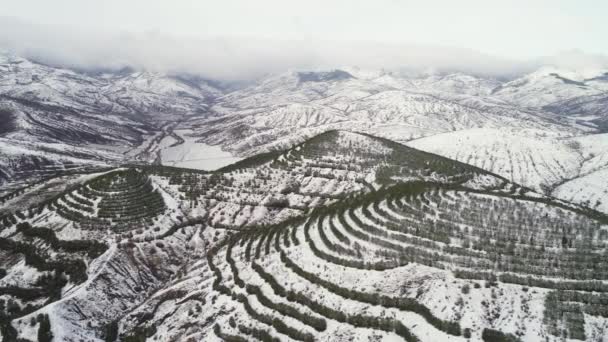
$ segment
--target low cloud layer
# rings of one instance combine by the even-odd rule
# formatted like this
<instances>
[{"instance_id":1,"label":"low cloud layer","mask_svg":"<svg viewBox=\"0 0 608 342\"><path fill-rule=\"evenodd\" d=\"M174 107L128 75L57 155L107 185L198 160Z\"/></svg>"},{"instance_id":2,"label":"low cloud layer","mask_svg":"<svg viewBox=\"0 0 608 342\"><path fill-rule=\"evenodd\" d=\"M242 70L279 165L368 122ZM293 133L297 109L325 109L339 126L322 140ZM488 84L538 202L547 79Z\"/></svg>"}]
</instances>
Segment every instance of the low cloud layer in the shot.
<instances>
[{"instance_id":1,"label":"low cloud layer","mask_svg":"<svg viewBox=\"0 0 608 342\"><path fill-rule=\"evenodd\" d=\"M430 69L440 71L459 71L492 76L510 76L527 71L547 62L562 66L591 65L599 67L608 66L608 60L603 56L591 56L576 52L571 52L562 57L545 58L534 61L514 61L486 55L469 49L418 45L401 45L366 42L348 42L296 40L283 41L254 38L227 38L179 37L156 32L134 33L115 33L75 30L31 24L14 18L0 17L0 47L18 55L49 64L90 70L101 69L119 69L125 67L163 72L196 74L209 78L223 80L246 80L291 69L323 69L347 66L394 70L425 71Z\"/></svg>"}]
</instances>

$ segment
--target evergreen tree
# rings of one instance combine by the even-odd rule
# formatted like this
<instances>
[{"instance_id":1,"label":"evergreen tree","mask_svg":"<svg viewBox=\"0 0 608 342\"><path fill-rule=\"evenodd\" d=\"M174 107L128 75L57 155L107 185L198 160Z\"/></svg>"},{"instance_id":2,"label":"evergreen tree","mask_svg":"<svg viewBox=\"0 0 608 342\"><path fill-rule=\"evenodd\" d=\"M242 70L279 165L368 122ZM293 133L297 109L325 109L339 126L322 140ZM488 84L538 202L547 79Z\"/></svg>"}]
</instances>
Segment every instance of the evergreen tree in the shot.
<instances>
[{"instance_id":1,"label":"evergreen tree","mask_svg":"<svg viewBox=\"0 0 608 342\"><path fill-rule=\"evenodd\" d=\"M51 331L51 324L48 315L44 314L40 314L38 317L39 324L38 332L37 336L38 342L51 342L53 339L53 335Z\"/></svg>"}]
</instances>

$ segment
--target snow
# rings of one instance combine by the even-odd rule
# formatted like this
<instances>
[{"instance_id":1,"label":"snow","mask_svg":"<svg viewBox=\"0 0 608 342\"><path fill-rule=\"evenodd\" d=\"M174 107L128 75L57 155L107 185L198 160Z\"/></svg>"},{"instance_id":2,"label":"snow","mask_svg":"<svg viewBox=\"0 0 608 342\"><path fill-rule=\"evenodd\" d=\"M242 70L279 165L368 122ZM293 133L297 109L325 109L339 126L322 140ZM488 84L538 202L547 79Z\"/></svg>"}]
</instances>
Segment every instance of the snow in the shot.
<instances>
[{"instance_id":1,"label":"snow","mask_svg":"<svg viewBox=\"0 0 608 342\"><path fill-rule=\"evenodd\" d=\"M409 146L448 157L463 162L474 165L502 176L514 182L534 189L540 192L549 192L554 196L581 204L591 201L591 207L604 211L608 209L605 205L595 205L595 201L605 198L606 184L601 180L606 178L606 171L601 171L608 166L608 134L596 134L565 138L551 132L534 130L518 131L503 129L472 129L436 135L407 142Z\"/></svg>"},{"instance_id":2,"label":"snow","mask_svg":"<svg viewBox=\"0 0 608 342\"><path fill-rule=\"evenodd\" d=\"M236 162L242 159L233 155L229 152L224 151L221 146L213 146L203 143L197 142L200 138L187 135L192 132L188 130L179 130L175 132L184 138L184 143L179 145L166 147L161 150L161 158L164 165L188 168L207 170L211 171Z\"/></svg>"},{"instance_id":3,"label":"snow","mask_svg":"<svg viewBox=\"0 0 608 342\"><path fill-rule=\"evenodd\" d=\"M584 176L566 182L555 189L552 194L557 197L571 202L580 203L597 210L608 214L608 168L607 168L592 172Z\"/></svg>"},{"instance_id":4,"label":"snow","mask_svg":"<svg viewBox=\"0 0 608 342\"><path fill-rule=\"evenodd\" d=\"M8 275L1 279L0 280L0 287L21 286L26 284L35 282L42 273L35 268L25 264L25 259L18 262L10 267ZM2 265L5 267L10 265Z\"/></svg>"},{"instance_id":5,"label":"snow","mask_svg":"<svg viewBox=\"0 0 608 342\"><path fill-rule=\"evenodd\" d=\"M248 155L278 147L292 146L302 139L328 130L337 129L365 132L399 141L406 141L417 137L480 127L499 129L507 127L515 129L539 129L567 134L578 134L588 129L572 120L557 117L539 108L530 110L490 94L492 89L499 84L496 80L481 78L464 74L407 76L349 68L355 77L325 82L300 82L300 74L293 72L271 76L249 87L234 91L218 99L210 111L223 119L194 118L180 125L194 129L205 142L212 144L221 144L225 149Z\"/></svg>"},{"instance_id":6,"label":"snow","mask_svg":"<svg viewBox=\"0 0 608 342\"><path fill-rule=\"evenodd\" d=\"M558 142L555 138L526 135L506 130L488 129L472 129L438 135L409 142L409 146L438 154L467 163L471 164L503 176L512 181L537 188L542 184L551 184L572 176L576 175L576 168L582 160L577 152Z\"/></svg>"},{"instance_id":7,"label":"snow","mask_svg":"<svg viewBox=\"0 0 608 342\"><path fill-rule=\"evenodd\" d=\"M582 135L592 130L550 113L543 106L598 95L604 85L599 81L585 81L600 71L574 71L546 68L501 85L497 80L457 73L407 76L374 70L347 69L353 77L318 81L313 76L294 71L269 77L217 99L211 109L206 101L221 94L201 81L183 82L164 74L145 72L90 77L17 59L0 57L0 93L74 109L83 115L59 117L40 111L34 117L62 132L87 133L110 139L113 143L67 143L51 135L27 115L23 107L14 103L17 130L0 138L1 168L19 176L22 169L13 162L25 156L53 161L40 171L53 172L73 163L83 166L114 164L135 159L148 162L157 158L165 165L213 171L258 151L289 147L330 128L366 132L401 141L413 140L408 145L476 165L553 196L608 212L608 134ZM361 191L364 187L357 179L375 183L375 168L363 169L355 167L363 158L329 153L321 158L299 157L300 147L280 157L292 169L273 169L267 165L226 175L226 182L191 200L165 177L151 176L154 187L161 192L168 212L134 234L115 234L108 230L87 231L46 208L30 222L55 229L58 239L93 239L110 243L110 250L96 260L87 260L89 280L79 285L68 284L61 299L38 311L49 313L56 340L95 340L93 326L85 326L127 314L123 327L131 328L133 321L169 290L182 289L207 301L200 316L190 317L191 302L168 301L159 306L153 322L170 313L153 338L160 340L175 340L182 324L208 320L221 324L225 332L239 334L227 324L228 316L247 317L241 305L211 290L211 277L204 256L208 248L228 235L229 230L210 227L218 223L233 229L248 225L274 223L303 213L307 208L333 202L340 196ZM367 292L415 297L438 317L457 321L473 330L473 340L479 340L482 327L494 327L509 333L522 332L522 341L551 340L542 322L546 290L503 284L490 288L474 288L466 295L460 289L473 281L454 278L451 272L414 264L385 271L364 271L333 265L316 257L306 242L289 250L289 255L306 269L341 286ZM367 313L398 318L424 341L463 341L463 337L445 336L418 315L344 299L300 278L283 265L275 252L259 261L280 276L278 280L336 309L351 313ZM393 333L381 333L328 320L328 331L318 335L319 339L396 340ZM369 152L386 157L395 151L362 135L340 132L338 139L323 147L332 152L333 145L367 148ZM39 200L26 197L29 193L59 191L58 181L70 185L93 177L67 177L31 187L24 196L6 202L3 209L14 209ZM16 258L0 285L32 284L40 273ZM207 216L211 225L187 226L159 242L160 236L181 218ZM587 316L585 325L589 337L605 340L606 319ZM277 296L239 259L241 275L259 285L275 302L287 302ZM36 331L26 316L14 322L21 336L34 340ZM498 185L495 177L482 175L464 184L478 189ZM350 161L355 171L315 165L309 169L331 179L302 174L311 164L346 164ZM468 199L457 191L439 194L448 204L465 203ZM309 231L318 249L337 254L321 241L318 226ZM217 340L208 326L188 337L198 340ZM291 208L264 207L271 198L287 199ZM380 250L373 242L353 238L367 252ZM359 207L353 211L367 225L383 227L367 218ZM324 230L331 243L350 248L329 230ZM296 328L309 329L296 320L272 313ZM323 225L333 222L338 230L346 230L335 216L326 217ZM439 222L436 203L432 202L427 217ZM399 215L382 202L379 207L398 220ZM271 313L250 295L255 310ZM298 192L284 194L282 190L291 187L290 181L297 183ZM205 184L205 175L196 174L191 184ZM355 230L364 233L348 215L344 221ZM90 319L76 318L74 308L83 311ZM388 222L371 206L371 215L383 222ZM225 262L218 265L224 275L231 272ZM370 253L359 259L373 261L379 257ZM159 114L142 122L138 115ZM583 113L576 119L601 117ZM405 240L394 242L399 246L410 246ZM300 241L304 241L302 229L297 232ZM559 77L588 84L578 85ZM113 115L99 116L100 109ZM457 237L449 243L462 244ZM318 73L320 79L332 74ZM530 205L535 210L546 205ZM547 218L558 214L549 210ZM3 237L14 232L5 229Z\"/></svg>"},{"instance_id":8,"label":"snow","mask_svg":"<svg viewBox=\"0 0 608 342\"><path fill-rule=\"evenodd\" d=\"M571 70L549 66L545 66L534 72L502 85L495 91L494 95L507 101L516 103L528 107L540 107L581 96L590 96L598 94L603 90L585 84L585 80L594 76L601 75L602 71L598 70L583 70L581 71Z\"/></svg>"}]
</instances>

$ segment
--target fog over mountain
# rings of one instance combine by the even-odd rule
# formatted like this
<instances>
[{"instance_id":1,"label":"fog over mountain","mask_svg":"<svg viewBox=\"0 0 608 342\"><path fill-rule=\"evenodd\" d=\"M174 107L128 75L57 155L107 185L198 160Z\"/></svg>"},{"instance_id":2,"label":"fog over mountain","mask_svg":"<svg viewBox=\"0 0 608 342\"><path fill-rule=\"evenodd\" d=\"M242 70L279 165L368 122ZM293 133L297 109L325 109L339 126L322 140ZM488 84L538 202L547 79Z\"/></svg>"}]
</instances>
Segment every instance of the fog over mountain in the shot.
<instances>
[{"instance_id":1,"label":"fog over mountain","mask_svg":"<svg viewBox=\"0 0 608 342\"><path fill-rule=\"evenodd\" d=\"M0 5L0 342L251 342L391 342L608 342L608 45L607 4L589 0L459 0L290 1L110 0L18 0Z\"/></svg>"},{"instance_id":2,"label":"fog over mountain","mask_svg":"<svg viewBox=\"0 0 608 342\"><path fill-rule=\"evenodd\" d=\"M287 70L303 70L330 69L348 66L395 71L420 72L461 72L494 77L512 77L532 70L548 63L556 66L577 68L581 66L601 68L608 66L608 60L605 56L587 54L576 50L566 51L554 56L523 60L503 58L482 53L473 49L427 44L399 43L383 43L367 41L340 41L307 39L293 40L238 36L183 36L156 31L136 32L103 31L90 29L73 30L67 26L36 24L11 17L0 17L0 47L10 52L42 63L88 71L107 70L118 70L126 67L154 72L196 74L207 78L223 80L247 80Z\"/></svg>"}]
</instances>

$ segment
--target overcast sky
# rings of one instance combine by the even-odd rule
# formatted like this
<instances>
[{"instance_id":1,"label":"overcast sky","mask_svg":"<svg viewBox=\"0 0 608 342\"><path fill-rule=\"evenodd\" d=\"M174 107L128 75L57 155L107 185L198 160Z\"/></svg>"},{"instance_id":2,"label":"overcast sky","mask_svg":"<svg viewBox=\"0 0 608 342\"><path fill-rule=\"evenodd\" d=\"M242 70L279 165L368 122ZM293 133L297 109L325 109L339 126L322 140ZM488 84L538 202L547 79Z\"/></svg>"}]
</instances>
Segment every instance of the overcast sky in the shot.
<instances>
[{"instance_id":1,"label":"overcast sky","mask_svg":"<svg viewBox=\"0 0 608 342\"><path fill-rule=\"evenodd\" d=\"M312 0L300 1L276 0L223 0L219 1L189 0L160 1L156 0L0 0L0 47L31 55L57 63L73 64L84 67L112 67L123 64L161 70L190 69L217 77L238 78L240 74L257 74L283 68L329 67L335 64L360 64L367 67L395 67L401 64L443 68L477 68L479 72L496 72L510 65L521 65L545 56L551 56L574 50L584 51L592 62L605 63L605 58L597 55L608 55L608 25L604 16L608 11L608 1L594 0L511 0L506 1L476 0L359 0Z\"/></svg>"}]
</instances>

